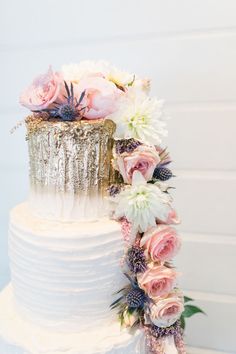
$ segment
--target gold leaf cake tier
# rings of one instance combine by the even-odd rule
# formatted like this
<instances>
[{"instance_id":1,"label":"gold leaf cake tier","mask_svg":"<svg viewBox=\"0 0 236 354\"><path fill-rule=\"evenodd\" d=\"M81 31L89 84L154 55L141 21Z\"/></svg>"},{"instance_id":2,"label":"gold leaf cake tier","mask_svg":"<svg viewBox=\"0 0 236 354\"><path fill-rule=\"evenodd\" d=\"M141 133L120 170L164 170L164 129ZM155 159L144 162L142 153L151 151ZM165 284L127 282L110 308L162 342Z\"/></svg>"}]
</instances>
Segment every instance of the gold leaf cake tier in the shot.
<instances>
[{"instance_id":1,"label":"gold leaf cake tier","mask_svg":"<svg viewBox=\"0 0 236 354\"><path fill-rule=\"evenodd\" d=\"M114 179L114 173L111 162L112 158L112 149L113 141L112 137L115 129L115 124L109 120L83 120L70 122L47 120L43 120L42 118L28 117L26 121L29 153L30 177L30 204L34 213L40 216L51 219L62 219L66 221L77 220L92 220L107 215L108 211L108 203L105 197L109 185Z\"/></svg>"}]
</instances>

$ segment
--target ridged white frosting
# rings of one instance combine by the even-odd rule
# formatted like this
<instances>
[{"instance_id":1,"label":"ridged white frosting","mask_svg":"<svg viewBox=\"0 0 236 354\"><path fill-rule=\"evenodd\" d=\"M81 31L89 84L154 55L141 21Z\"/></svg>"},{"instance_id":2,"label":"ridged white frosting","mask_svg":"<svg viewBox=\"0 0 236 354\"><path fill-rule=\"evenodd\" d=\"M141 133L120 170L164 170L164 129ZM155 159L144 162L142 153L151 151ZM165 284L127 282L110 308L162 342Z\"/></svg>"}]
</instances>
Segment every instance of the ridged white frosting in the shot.
<instances>
[{"instance_id":1,"label":"ridged white frosting","mask_svg":"<svg viewBox=\"0 0 236 354\"><path fill-rule=\"evenodd\" d=\"M54 331L49 331L42 327L33 324L24 319L24 317L20 316L14 304L11 284L0 294L0 353L3 354L138 354L142 353L143 339L138 331L135 335L131 335L125 330L121 331L117 321L106 321L100 326L93 326L92 320L89 330L77 332L66 333L62 333Z\"/></svg>"},{"instance_id":2,"label":"ridged white frosting","mask_svg":"<svg viewBox=\"0 0 236 354\"><path fill-rule=\"evenodd\" d=\"M95 222L66 223L44 220L31 215L28 205L24 203L12 209L10 220L9 247L10 263L14 296L18 307L28 319L55 330L65 331L78 330L91 326L91 322L96 326L102 321L110 319L114 314L110 311L109 306L114 299L112 295L121 285L123 277L120 271L119 261L122 254L123 246L119 223L105 218Z\"/></svg>"}]
</instances>

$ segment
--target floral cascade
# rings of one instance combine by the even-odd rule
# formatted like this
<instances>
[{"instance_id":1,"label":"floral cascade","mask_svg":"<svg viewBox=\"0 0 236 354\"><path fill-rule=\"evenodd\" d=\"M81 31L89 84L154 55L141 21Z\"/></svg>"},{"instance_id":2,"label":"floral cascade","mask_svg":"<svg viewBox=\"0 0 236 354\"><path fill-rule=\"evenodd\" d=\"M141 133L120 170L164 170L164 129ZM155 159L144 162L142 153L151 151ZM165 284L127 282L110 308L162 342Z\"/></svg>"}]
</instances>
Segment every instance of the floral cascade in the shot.
<instances>
[{"instance_id":1,"label":"floral cascade","mask_svg":"<svg viewBox=\"0 0 236 354\"><path fill-rule=\"evenodd\" d=\"M111 309L118 309L118 315L122 326L131 330L141 329L145 332L146 344L146 350L148 354L185 354L186 352L183 338L185 325L185 318L190 317L196 313L204 313L199 307L189 304L194 300L184 295L177 285L178 274L171 261L181 248L181 240L176 230L173 226L179 223L178 217L172 206L172 199L168 182L174 176L169 167L171 160L168 151L160 146L161 140L166 134L162 111L160 109L156 113L157 106L152 106L151 99L146 98L145 103L140 108L136 104L125 112L119 112L119 117L128 123L128 128L115 140L113 166L122 176L123 185L112 185L109 190L112 207L112 217L120 222L125 245L125 253L120 264L129 283L115 293L118 297L111 305ZM156 122L147 129L146 122ZM143 109L148 100L150 104ZM134 107L138 108L135 112Z\"/></svg>"},{"instance_id":2,"label":"floral cascade","mask_svg":"<svg viewBox=\"0 0 236 354\"><path fill-rule=\"evenodd\" d=\"M171 205L172 199L168 182L173 176L169 166L171 161L167 150L162 147L162 139L168 135L163 110L163 101L149 96L150 81L120 70L106 62L85 61L78 64L64 65L60 72L54 72L50 66L47 73L36 77L32 83L21 95L20 100L21 104L31 110L34 114L29 118L36 123L41 120L63 121L68 123L79 120L90 120L109 119L115 123L113 165L121 182L109 187L112 210L112 217L120 222L125 242L125 253L121 263L127 280L127 285L117 292L118 297L110 307L117 308L121 325L133 330L141 328L145 332L147 354L186 354L183 339L185 319L202 310L191 304L192 299L185 297L177 286L178 273L172 265L172 259L180 249L181 241L173 225L180 223L175 211Z\"/></svg>"}]
</instances>

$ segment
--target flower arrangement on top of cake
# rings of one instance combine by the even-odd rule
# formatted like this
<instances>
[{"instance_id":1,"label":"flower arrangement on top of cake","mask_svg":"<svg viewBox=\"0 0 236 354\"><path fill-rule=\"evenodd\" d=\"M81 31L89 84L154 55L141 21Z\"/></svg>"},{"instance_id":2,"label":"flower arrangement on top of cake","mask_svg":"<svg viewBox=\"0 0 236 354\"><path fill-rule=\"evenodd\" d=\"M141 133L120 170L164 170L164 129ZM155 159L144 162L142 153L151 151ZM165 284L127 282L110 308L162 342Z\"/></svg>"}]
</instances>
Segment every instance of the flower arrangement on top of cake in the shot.
<instances>
[{"instance_id":1,"label":"flower arrangement on top of cake","mask_svg":"<svg viewBox=\"0 0 236 354\"><path fill-rule=\"evenodd\" d=\"M148 96L150 82L146 79L140 79L136 75L121 71L108 63L101 61L96 62L90 61L84 61L77 64L71 64L62 66L61 72L54 72L50 66L46 73L35 78L32 83L20 96L20 103L32 111L36 117L40 115L46 119L53 119L65 121L104 119L111 119L116 125L115 139L122 139L134 138L145 143L159 145L163 136L167 135L162 107L163 101Z\"/></svg>"}]
</instances>

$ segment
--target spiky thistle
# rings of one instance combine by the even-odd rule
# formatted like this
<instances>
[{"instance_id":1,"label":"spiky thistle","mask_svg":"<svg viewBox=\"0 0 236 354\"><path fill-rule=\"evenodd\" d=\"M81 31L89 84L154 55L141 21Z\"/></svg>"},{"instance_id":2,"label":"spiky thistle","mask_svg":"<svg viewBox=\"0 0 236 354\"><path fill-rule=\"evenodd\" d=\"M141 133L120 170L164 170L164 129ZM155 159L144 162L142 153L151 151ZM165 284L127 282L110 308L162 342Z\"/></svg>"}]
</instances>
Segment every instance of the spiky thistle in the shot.
<instances>
[{"instance_id":1,"label":"spiky thistle","mask_svg":"<svg viewBox=\"0 0 236 354\"><path fill-rule=\"evenodd\" d=\"M135 245L128 250L127 255L127 263L130 270L135 274L142 272L144 272L147 268L147 262L144 254L144 250L140 247Z\"/></svg>"},{"instance_id":2,"label":"spiky thistle","mask_svg":"<svg viewBox=\"0 0 236 354\"><path fill-rule=\"evenodd\" d=\"M82 118L82 114L81 114L85 109L86 107L79 108L85 95L85 91L83 91L79 99L79 101L74 95L74 90L72 82L70 85L70 89L66 81L64 81L65 88L67 95L68 96L64 96L64 97L66 101L62 103L54 102L54 107L51 109L44 109L43 112L47 112L49 113L51 117L59 118L63 120L64 121L72 121L76 119L80 119Z\"/></svg>"},{"instance_id":3,"label":"spiky thistle","mask_svg":"<svg viewBox=\"0 0 236 354\"><path fill-rule=\"evenodd\" d=\"M117 294L122 294L119 298L110 305L111 309L117 308L118 307L122 308L135 309L133 308L140 309L144 309L145 305L149 300L149 298L148 298L143 290L139 288L137 281L133 279L126 273L123 274L128 278L129 282L131 283L116 293Z\"/></svg>"}]
</instances>

